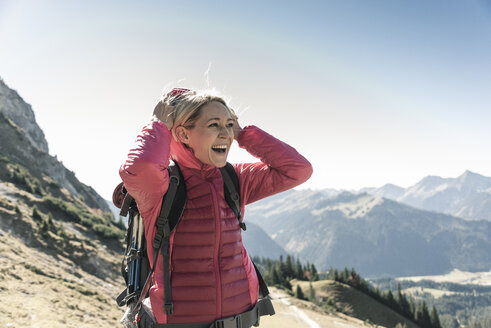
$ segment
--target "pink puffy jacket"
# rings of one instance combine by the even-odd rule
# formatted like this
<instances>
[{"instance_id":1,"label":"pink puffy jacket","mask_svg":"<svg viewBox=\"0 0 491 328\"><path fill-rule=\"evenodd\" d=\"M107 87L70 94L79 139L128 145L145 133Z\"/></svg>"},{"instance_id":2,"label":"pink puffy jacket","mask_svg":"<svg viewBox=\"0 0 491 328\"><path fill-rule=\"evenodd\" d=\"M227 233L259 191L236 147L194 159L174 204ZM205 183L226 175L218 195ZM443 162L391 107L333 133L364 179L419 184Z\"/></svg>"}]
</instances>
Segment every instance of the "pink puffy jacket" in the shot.
<instances>
[{"instance_id":1,"label":"pink puffy jacket","mask_svg":"<svg viewBox=\"0 0 491 328\"><path fill-rule=\"evenodd\" d=\"M150 301L157 323L186 323L209 322L247 311L258 301L258 282L254 267L243 245L238 220L225 201L222 176L217 168L200 162L189 149L173 139L171 133L162 122L153 122L143 128L137 139L135 147L130 150L127 160L120 169L120 175L129 193L135 198L144 221L146 240L152 241L155 234L155 223L160 211L162 199L168 188L168 166L170 158L179 164L186 184L187 202L180 222L170 237L171 279L174 312L171 316L164 313L163 268L162 256L159 256L150 291ZM254 126L244 127L238 139L239 146L261 160L257 163L233 165L239 177L242 210L244 214L244 206L263 198L299 185L308 179L312 173L311 164L293 148ZM148 257L153 258L152 242L148 242Z\"/></svg>"}]
</instances>

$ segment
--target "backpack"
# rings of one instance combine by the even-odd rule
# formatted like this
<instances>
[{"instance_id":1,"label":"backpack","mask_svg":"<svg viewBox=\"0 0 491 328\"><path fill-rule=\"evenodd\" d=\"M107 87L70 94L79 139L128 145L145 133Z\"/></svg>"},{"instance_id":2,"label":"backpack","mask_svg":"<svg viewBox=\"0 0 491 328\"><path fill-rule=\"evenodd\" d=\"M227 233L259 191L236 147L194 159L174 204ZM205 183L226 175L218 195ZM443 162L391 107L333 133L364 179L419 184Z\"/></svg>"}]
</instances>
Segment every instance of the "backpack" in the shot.
<instances>
[{"instance_id":1,"label":"backpack","mask_svg":"<svg viewBox=\"0 0 491 328\"><path fill-rule=\"evenodd\" d=\"M126 248L121 267L121 273L125 280L126 287L116 299L119 306L126 305L138 311L141 303L148 295L151 279L159 253L163 256L164 274L164 310L167 315L173 314L173 308L169 270L170 265L169 250L170 246L169 237L180 221L186 202L186 191L184 179L176 162L168 166L169 178L169 187L163 198L160 214L156 222L157 230L153 242L153 265L151 266L146 250L148 245L145 236L143 222L134 199L126 190L121 182L116 188L113 195L113 201L116 206L121 208L120 216L125 216L129 214L127 231L125 239ZM224 183L225 200L238 219L240 228L245 231L247 226L242 221L242 216L240 204L239 179L232 165L228 163L220 169ZM267 314L274 315L274 310L268 296L269 292L265 282L255 264L253 262L259 282L260 299L269 300Z\"/></svg>"}]
</instances>

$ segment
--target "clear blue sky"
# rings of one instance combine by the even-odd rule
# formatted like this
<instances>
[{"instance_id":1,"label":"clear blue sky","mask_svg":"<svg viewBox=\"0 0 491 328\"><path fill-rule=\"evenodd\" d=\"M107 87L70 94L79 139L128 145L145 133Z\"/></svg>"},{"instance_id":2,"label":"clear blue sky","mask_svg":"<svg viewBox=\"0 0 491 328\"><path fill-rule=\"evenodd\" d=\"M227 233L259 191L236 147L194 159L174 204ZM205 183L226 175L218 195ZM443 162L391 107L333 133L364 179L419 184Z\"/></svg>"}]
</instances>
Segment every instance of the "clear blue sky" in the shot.
<instances>
[{"instance_id":1,"label":"clear blue sky","mask_svg":"<svg viewBox=\"0 0 491 328\"><path fill-rule=\"evenodd\" d=\"M489 1L247 1L44 1L0 0L0 77L33 106L39 124L46 134L51 154L55 155L84 182L94 187L104 198L109 198L113 187L119 180L117 171L140 128L146 123L163 89L172 85L196 88L213 87L230 97L232 107L237 108L243 125L255 124L295 147L313 163L315 174L303 187L355 189L392 183L407 187L427 175L456 176L468 169L491 177L491 5ZM230 155L231 162L250 159L237 149Z\"/></svg>"}]
</instances>

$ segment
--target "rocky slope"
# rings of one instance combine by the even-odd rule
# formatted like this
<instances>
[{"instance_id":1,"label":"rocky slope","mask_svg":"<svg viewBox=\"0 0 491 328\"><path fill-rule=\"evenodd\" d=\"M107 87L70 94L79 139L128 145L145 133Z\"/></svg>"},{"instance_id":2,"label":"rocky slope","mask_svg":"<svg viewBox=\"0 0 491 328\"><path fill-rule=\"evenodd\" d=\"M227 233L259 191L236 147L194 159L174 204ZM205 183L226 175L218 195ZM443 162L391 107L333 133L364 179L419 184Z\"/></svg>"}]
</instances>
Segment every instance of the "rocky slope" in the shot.
<instances>
[{"instance_id":1,"label":"rocky slope","mask_svg":"<svg viewBox=\"0 0 491 328\"><path fill-rule=\"evenodd\" d=\"M42 131L36 123L32 109L15 91L10 89L0 80L0 185L0 306L0 310L4 315L4 323L9 327L114 327L122 313L113 300L124 284L119 272L124 230L115 223L106 203L92 188L82 183L55 158L48 154L48 146Z\"/></svg>"},{"instance_id":2,"label":"rocky slope","mask_svg":"<svg viewBox=\"0 0 491 328\"><path fill-rule=\"evenodd\" d=\"M11 89L0 79L0 137L2 141L0 144L0 154L8 158L14 162L22 165L27 169L32 176L42 182L44 177L48 177L70 192L74 196L83 200L92 208L100 209L105 212L110 211L104 200L89 186L82 183L76 178L74 173L64 167L62 163L48 153L48 145L46 140L42 131L36 122L34 114L30 105L24 102L17 92Z\"/></svg>"},{"instance_id":3,"label":"rocky slope","mask_svg":"<svg viewBox=\"0 0 491 328\"><path fill-rule=\"evenodd\" d=\"M35 120L35 115L30 105L24 102L24 101L15 90L10 89L1 78L0 81L0 112L11 119L15 125L21 127L25 136L32 145L42 152L49 153L48 145L43 132L37 124Z\"/></svg>"}]
</instances>

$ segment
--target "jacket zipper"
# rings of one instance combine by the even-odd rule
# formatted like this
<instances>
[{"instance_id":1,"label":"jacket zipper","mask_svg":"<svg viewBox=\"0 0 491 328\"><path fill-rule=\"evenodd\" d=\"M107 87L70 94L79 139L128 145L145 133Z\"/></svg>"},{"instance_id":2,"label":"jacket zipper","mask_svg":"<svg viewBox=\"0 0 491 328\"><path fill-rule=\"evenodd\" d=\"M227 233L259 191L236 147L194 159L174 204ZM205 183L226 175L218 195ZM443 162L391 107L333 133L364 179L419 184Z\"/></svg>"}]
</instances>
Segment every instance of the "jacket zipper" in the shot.
<instances>
[{"instance_id":1,"label":"jacket zipper","mask_svg":"<svg viewBox=\"0 0 491 328\"><path fill-rule=\"evenodd\" d=\"M222 308L222 298L221 281L221 277L219 263L219 253L221 232L221 228L219 212L217 195L214 186L211 182L209 182L212 193L214 203L215 213L215 231L216 235L215 240L215 248L214 261L216 277L217 291L217 309L216 307L217 314L217 318L221 318Z\"/></svg>"}]
</instances>

